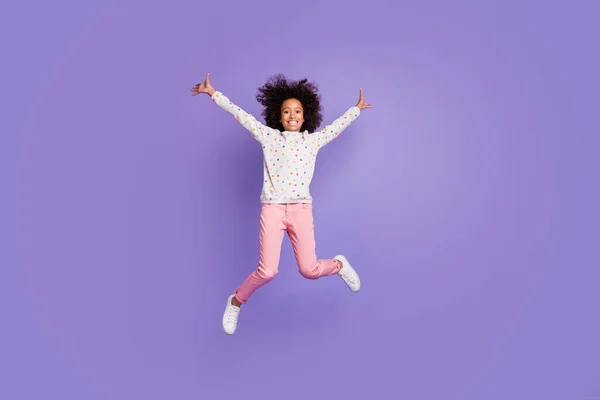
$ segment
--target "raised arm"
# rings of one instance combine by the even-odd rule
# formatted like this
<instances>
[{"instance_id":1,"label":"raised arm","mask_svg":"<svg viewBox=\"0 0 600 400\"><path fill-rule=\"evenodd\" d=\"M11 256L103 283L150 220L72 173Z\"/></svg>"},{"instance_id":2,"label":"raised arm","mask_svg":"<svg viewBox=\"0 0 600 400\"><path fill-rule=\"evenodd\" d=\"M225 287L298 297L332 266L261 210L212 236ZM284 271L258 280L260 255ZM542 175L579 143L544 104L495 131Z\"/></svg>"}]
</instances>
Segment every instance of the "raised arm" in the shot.
<instances>
[{"instance_id":1,"label":"raised arm","mask_svg":"<svg viewBox=\"0 0 600 400\"><path fill-rule=\"evenodd\" d=\"M245 128L250 131L253 137L261 143L266 134L274 131L272 128L268 127L261 123L253 116L234 104L224 95L212 86L210 80L210 74L207 74L205 81L197 84L191 89L192 97L202 93L208 94L215 103L221 108L230 114Z\"/></svg>"},{"instance_id":2,"label":"raised arm","mask_svg":"<svg viewBox=\"0 0 600 400\"><path fill-rule=\"evenodd\" d=\"M319 131L314 133L316 139L319 147L323 147L337 137L360 115L360 112L366 108L371 108L371 105L365 101L362 89L360 89L360 96L356 105L351 107L340 117Z\"/></svg>"}]
</instances>

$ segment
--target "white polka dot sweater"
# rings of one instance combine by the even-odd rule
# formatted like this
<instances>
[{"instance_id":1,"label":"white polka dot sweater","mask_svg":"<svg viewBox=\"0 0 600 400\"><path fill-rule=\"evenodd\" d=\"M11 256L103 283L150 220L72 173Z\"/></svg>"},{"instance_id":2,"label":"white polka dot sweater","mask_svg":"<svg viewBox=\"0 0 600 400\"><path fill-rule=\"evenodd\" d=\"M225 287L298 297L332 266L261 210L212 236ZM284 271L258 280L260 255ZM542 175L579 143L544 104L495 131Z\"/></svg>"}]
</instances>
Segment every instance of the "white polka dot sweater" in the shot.
<instances>
[{"instance_id":1,"label":"white polka dot sweater","mask_svg":"<svg viewBox=\"0 0 600 400\"><path fill-rule=\"evenodd\" d=\"M256 120L253 116L234 104L220 92L216 91L211 97L217 105L235 117L238 122L251 133L254 138L262 145L264 161L263 165L264 169L263 189L261 195L261 203L313 203L309 187L313 176L317 154L320 149L334 139L352 123L360 114L360 108L353 106L331 124L314 133L281 131L269 127Z\"/></svg>"}]
</instances>

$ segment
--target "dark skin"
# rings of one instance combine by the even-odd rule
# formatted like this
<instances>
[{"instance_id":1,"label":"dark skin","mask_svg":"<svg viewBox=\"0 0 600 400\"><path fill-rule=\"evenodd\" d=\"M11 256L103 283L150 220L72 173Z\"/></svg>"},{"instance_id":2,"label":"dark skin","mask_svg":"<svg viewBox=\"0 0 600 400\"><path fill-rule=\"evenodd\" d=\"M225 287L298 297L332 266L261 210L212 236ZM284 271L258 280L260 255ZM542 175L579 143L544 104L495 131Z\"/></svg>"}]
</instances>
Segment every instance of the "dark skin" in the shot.
<instances>
[{"instance_id":1,"label":"dark skin","mask_svg":"<svg viewBox=\"0 0 600 400\"><path fill-rule=\"evenodd\" d=\"M205 81L204 81L193 86L190 92L192 92L192 96L195 96L201 93L205 93L211 96L216 92L210 81L210 73L206 75ZM373 108L369 103L365 102L362 87L360 91L359 99L356 105L361 111L367 108ZM286 103L282 104L282 113L281 117L283 120L285 116L283 110L284 110L283 105ZM287 101L292 99L288 99Z\"/></svg>"},{"instance_id":2,"label":"dark skin","mask_svg":"<svg viewBox=\"0 0 600 400\"><path fill-rule=\"evenodd\" d=\"M288 99L282 103L281 110L281 119L280 121L286 130L300 132L304 117L302 105L297 99ZM216 91L210 81L210 73L208 73L204 81L193 86L191 90L192 96L195 96L202 93L212 96ZM359 99L356 105L361 111L367 108L373 108L369 103L365 102L362 87L360 91ZM242 303L234 296L231 303L233 306L241 307ZM343 268L343 264L338 260L334 260L338 263L340 272Z\"/></svg>"}]
</instances>

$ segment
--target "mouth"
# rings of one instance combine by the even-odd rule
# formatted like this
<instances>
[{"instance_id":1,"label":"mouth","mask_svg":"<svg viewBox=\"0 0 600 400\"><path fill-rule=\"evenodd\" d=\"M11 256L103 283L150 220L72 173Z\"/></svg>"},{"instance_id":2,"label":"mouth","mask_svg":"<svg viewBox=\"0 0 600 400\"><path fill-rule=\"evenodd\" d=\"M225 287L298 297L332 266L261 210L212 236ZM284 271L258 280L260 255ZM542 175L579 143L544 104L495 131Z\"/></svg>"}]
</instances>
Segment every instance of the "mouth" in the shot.
<instances>
[{"instance_id":1,"label":"mouth","mask_svg":"<svg viewBox=\"0 0 600 400\"><path fill-rule=\"evenodd\" d=\"M292 120L288 121L287 120L287 124L291 126L296 126L298 125L298 121Z\"/></svg>"}]
</instances>

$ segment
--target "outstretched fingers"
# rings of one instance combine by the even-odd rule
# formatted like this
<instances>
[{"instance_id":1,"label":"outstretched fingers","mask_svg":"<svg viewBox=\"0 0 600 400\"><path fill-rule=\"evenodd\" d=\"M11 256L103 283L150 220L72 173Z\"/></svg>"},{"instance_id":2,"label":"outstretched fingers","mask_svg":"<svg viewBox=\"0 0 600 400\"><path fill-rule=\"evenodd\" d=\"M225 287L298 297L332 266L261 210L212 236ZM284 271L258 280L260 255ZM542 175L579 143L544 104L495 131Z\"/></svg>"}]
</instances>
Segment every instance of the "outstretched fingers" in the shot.
<instances>
[{"instance_id":1,"label":"outstretched fingers","mask_svg":"<svg viewBox=\"0 0 600 400\"><path fill-rule=\"evenodd\" d=\"M196 84L191 90L193 96L195 96L201 93L202 93L202 84Z\"/></svg>"}]
</instances>

